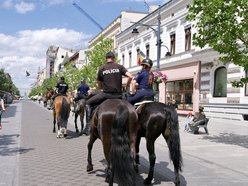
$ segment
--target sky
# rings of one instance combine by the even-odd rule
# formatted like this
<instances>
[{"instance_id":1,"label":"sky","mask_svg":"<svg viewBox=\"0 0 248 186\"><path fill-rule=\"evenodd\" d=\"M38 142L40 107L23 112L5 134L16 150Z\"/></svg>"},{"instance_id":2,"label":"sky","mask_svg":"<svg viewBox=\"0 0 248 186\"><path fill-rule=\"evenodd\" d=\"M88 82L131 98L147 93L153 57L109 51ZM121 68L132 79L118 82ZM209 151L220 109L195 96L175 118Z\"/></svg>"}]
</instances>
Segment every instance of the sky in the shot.
<instances>
[{"instance_id":1,"label":"sky","mask_svg":"<svg viewBox=\"0 0 248 186\"><path fill-rule=\"evenodd\" d=\"M22 95L28 91L37 78L38 69L44 68L46 63L46 52L49 46L53 45L65 48L79 49L83 49L87 48L89 40L98 34L101 30L76 8L71 4L74 2L80 6L85 11L100 25L104 28L110 24L115 18L119 16L121 11L133 11L148 12L147 5L162 5L167 0L146 0L146 4L143 0L0 0L0 68L4 68L5 72L10 74L14 83L18 88ZM26 77L26 71L30 72L30 76Z\"/></svg>"}]
</instances>

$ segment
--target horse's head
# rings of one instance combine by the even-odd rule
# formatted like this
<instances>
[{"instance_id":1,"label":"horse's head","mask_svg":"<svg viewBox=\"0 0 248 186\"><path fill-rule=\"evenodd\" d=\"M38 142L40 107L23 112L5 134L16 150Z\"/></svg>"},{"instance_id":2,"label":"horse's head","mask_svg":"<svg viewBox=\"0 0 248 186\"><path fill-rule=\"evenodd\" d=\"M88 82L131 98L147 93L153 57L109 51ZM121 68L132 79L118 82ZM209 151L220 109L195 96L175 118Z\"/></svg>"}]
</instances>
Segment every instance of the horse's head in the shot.
<instances>
[{"instance_id":1,"label":"horse's head","mask_svg":"<svg viewBox=\"0 0 248 186\"><path fill-rule=\"evenodd\" d=\"M49 98L50 100L51 98L54 94L55 93L53 89L47 89L47 91L45 95L45 97L48 101Z\"/></svg>"}]
</instances>

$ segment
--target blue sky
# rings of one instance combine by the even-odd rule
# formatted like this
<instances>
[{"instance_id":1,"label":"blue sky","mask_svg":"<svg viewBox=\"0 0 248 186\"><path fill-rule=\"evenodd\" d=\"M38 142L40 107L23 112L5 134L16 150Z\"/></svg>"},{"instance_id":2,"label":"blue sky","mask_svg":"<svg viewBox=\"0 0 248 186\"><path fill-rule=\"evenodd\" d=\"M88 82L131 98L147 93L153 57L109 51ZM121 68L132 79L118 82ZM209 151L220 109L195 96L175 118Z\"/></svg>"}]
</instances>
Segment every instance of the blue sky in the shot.
<instances>
[{"instance_id":1,"label":"blue sky","mask_svg":"<svg viewBox=\"0 0 248 186\"><path fill-rule=\"evenodd\" d=\"M90 15L103 27L105 27L121 14L119 13L125 10L147 12L147 8L143 0L70 0L0 0L0 68L4 68L12 77L14 82L22 93L28 90L31 85L36 79L38 68L45 68L45 57L47 48L52 45L69 48L86 48L88 41L98 33L101 32L99 28L77 9L71 4L75 2ZM147 5L162 5L166 0L146 0ZM25 73L26 69L32 75L28 78L25 77Z\"/></svg>"}]
</instances>

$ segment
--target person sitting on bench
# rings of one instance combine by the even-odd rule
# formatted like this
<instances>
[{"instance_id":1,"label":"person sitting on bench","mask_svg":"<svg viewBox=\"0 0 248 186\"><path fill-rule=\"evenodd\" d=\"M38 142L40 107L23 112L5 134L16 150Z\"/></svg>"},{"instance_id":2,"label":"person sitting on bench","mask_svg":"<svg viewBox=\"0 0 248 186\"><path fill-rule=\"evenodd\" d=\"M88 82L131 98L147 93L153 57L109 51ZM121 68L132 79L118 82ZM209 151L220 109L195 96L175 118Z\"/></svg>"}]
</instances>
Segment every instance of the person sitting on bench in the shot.
<instances>
[{"instance_id":1,"label":"person sitting on bench","mask_svg":"<svg viewBox=\"0 0 248 186\"><path fill-rule=\"evenodd\" d=\"M206 121L206 117L204 111L203 112L204 108L205 107L200 106L199 108L199 112L197 116L195 117L194 118L189 124L190 125L188 125L191 131L195 134L199 134L199 125L204 125Z\"/></svg>"}]
</instances>

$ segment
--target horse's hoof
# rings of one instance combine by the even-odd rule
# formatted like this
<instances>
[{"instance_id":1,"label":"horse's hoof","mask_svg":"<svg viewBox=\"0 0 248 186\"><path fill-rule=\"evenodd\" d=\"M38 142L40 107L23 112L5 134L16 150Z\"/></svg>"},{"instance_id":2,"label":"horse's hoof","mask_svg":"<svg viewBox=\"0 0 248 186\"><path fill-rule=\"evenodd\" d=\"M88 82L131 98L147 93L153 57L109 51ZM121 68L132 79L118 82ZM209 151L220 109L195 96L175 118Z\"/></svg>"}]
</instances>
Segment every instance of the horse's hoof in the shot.
<instances>
[{"instance_id":1,"label":"horse's hoof","mask_svg":"<svg viewBox=\"0 0 248 186\"><path fill-rule=\"evenodd\" d=\"M76 129L76 133L79 133L79 131L80 130Z\"/></svg>"},{"instance_id":2,"label":"horse's hoof","mask_svg":"<svg viewBox=\"0 0 248 186\"><path fill-rule=\"evenodd\" d=\"M89 172L93 170L93 165L88 164L87 167L87 172Z\"/></svg>"},{"instance_id":3,"label":"horse's hoof","mask_svg":"<svg viewBox=\"0 0 248 186\"><path fill-rule=\"evenodd\" d=\"M151 184L151 180L148 178L147 177L144 181L144 185L150 185Z\"/></svg>"}]
</instances>

